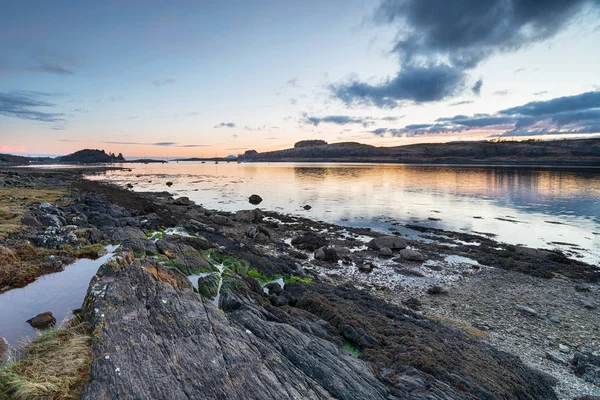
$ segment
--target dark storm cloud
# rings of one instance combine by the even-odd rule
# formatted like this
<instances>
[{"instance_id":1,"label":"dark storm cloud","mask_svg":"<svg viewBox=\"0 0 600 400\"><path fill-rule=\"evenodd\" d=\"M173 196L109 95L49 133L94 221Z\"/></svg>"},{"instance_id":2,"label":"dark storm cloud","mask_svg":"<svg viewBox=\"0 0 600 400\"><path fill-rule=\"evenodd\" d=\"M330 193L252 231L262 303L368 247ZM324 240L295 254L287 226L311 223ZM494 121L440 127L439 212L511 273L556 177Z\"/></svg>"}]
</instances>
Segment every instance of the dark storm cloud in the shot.
<instances>
[{"instance_id":1,"label":"dark storm cloud","mask_svg":"<svg viewBox=\"0 0 600 400\"><path fill-rule=\"evenodd\" d=\"M236 127L236 124L232 122L224 123L226 122L222 122L212 127L215 128L232 128Z\"/></svg>"},{"instance_id":2,"label":"dark storm cloud","mask_svg":"<svg viewBox=\"0 0 600 400\"><path fill-rule=\"evenodd\" d=\"M38 110L38 108L50 108L55 107L55 104L45 101L39 99L41 93L23 91L17 92L12 91L10 92L0 92L0 115L18 118L28 120L33 120L45 122L52 122L61 121L65 118L63 113L52 113Z\"/></svg>"},{"instance_id":3,"label":"dark storm cloud","mask_svg":"<svg viewBox=\"0 0 600 400\"><path fill-rule=\"evenodd\" d=\"M338 115L334 115L321 117L310 117L304 114L303 122L316 126L322 123L329 123L338 125L355 124L360 124L364 126L367 126L371 124L370 117L365 118L359 117L354 117Z\"/></svg>"},{"instance_id":4,"label":"dark storm cloud","mask_svg":"<svg viewBox=\"0 0 600 400\"><path fill-rule=\"evenodd\" d=\"M492 131L496 132L495 136L528 136L558 134L571 134L594 133L600 132L600 91L595 91L572 96L566 96L545 101L537 101L499 111L493 114L476 114L471 116L459 115L448 118L438 118L433 124L412 124L399 129L378 128L370 132L375 135L380 136L387 134L394 136L409 136L455 132L461 132L475 129Z\"/></svg>"},{"instance_id":5,"label":"dark storm cloud","mask_svg":"<svg viewBox=\"0 0 600 400\"><path fill-rule=\"evenodd\" d=\"M468 85L470 71L482 61L497 53L514 51L553 37L567 26L574 16L591 6L596 12L600 3L598 0L460 0L455 1L439 0L383 0L375 13L375 22L397 25L398 32L393 51L400 61L400 69L397 75L375 85L355 80L331 86L332 94L346 103L368 104L383 107L394 107L401 101L427 102L443 100L464 90ZM482 87L479 80L472 88L475 93Z\"/></svg>"}]
</instances>

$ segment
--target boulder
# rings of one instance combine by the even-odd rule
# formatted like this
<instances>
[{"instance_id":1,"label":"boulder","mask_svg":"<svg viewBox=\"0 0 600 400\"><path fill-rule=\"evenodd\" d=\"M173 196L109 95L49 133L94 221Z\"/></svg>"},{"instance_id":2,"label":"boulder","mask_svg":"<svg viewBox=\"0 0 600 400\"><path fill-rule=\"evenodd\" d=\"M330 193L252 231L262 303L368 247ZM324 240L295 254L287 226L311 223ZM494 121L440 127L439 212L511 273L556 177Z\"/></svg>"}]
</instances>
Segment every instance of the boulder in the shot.
<instances>
[{"instance_id":1,"label":"boulder","mask_svg":"<svg viewBox=\"0 0 600 400\"><path fill-rule=\"evenodd\" d=\"M593 354L589 352L583 352L581 353L575 353L571 363L574 369L575 374L585 380L596 385L600 386L600 356Z\"/></svg>"},{"instance_id":2,"label":"boulder","mask_svg":"<svg viewBox=\"0 0 600 400\"><path fill-rule=\"evenodd\" d=\"M260 222L263 220L263 216L261 211L257 208L258 209L250 210L241 210L236 212L235 215L235 220L239 221L240 222L244 222L251 223Z\"/></svg>"},{"instance_id":3,"label":"boulder","mask_svg":"<svg viewBox=\"0 0 600 400\"><path fill-rule=\"evenodd\" d=\"M315 253L315 259L332 263L337 262L340 258L334 248L326 247L320 247Z\"/></svg>"},{"instance_id":4,"label":"boulder","mask_svg":"<svg viewBox=\"0 0 600 400\"><path fill-rule=\"evenodd\" d=\"M147 272L151 275L158 281L166 283L173 287L187 289L193 289L193 286L189 279L181 272L175 268L167 268L157 263L153 262L145 265L144 267Z\"/></svg>"},{"instance_id":5,"label":"boulder","mask_svg":"<svg viewBox=\"0 0 600 400\"><path fill-rule=\"evenodd\" d=\"M408 261L421 262L423 262L425 259L424 255L420 252L415 250L409 249L404 249L399 252L401 258Z\"/></svg>"},{"instance_id":6,"label":"boulder","mask_svg":"<svg viewBox=\"0 0 600 400\"><path fill-rule=\"evenodd\" d=\"M253 194L249 197L249 203L256 205L260 204L263 200L259 195Z\"/></svg>"},{"instance_id":7,"label":"boulder","mask_svg":"<svg viewBox=\"0 0 600 400\"><path fill-rule=\"evenodd\" d=\"M51 312L48 311L40 314L26 321L28 323L33 327L37 329L48 329L56 324L56 320Z\"/></svg>"},{"instance_id":8,"label":"boulder","mask_svg":"<svg viewBox=\"0 0 600 400\"><path fill-rule=\"evenodd\" d=\"M223 215L217 214L212 217L212 221L217 224L219 225L228 226L233 226L234 224L232 220L228 217Z\"/></svg>"},{"instance_id":9,"label":"boulder","mask_svg":"<svg viewBox=\"0 0 600 400\"><path fill-rule=\"evenodd\" d=\"M273 294L277 295L283 292L283 289L278 282L270 282L270 283L266 285L267 289L269 290L269 294Z\"/></svg>"},{"instance_id":10,"label":"boulder","mask_svg":"<svg viewBox=\"0 0 600 400\"><path fill-rule=\"evenodd\" d=\"M187 197L180 197L176 199L173 202L174 205L185 206L190 206L196 204Z\"/></svg>"},{"instance_id":11,"label":"boulder","mask_svg":"<svg viewBox=\"0 0 600 400\"><path fill-rule=\"evenodd\" d=\"M392 250L398 250L403 249L407 247L407 241L401 238L394 236L381 236L383 237L374 238L368 243L368 247L374 250L379 250L386 247Z\"/></svg>"},{"instance_id":12,"label":"boulder","mask_svg":"<svg viewBox=\"0 0 600 400\"><path fill-rule=\"evenodd\" d=\"M173 186L173 182L169 181L165 183L167 184L166 185L169 187Z\"/></svg>"},{"instance_id":13,"label":"boulder","mask_svg":"<svg viewBox=\"0 0 600 400\"><path fill-rule=\"evenodd\" d=\"M391 249L387 247L383 247L379 249L379 256L383 258L389 258L393 256L393 253Z\"/></svg>"},{"instance_id":14,"label":"boulder","mask_svg":"<svg viewBox=\"0 0 600 400\"><path fill-rule=\"evenodd\" d=\"M216 297L218 293L220 281L220 277L217 273L213 273L203 277L198 278L198 291L204 298L212 299Z\"/></svg>"},{"instance_id":15,"label":"boulder","mask_svg":"<svg viewBox=\"0 0 600 400\"><path fill-rule=\"evenodd\" d=\"M312 207L309 205L305 205L304 204L303 209L307 211L311 209Z\"/></svg>"},{"instance_id":16,"label":"boulder","mask_svg":"<svg viewBox=\"0 0 600 400\"><path fill-rule=\"evenodd\" d=\"M269 241L271 237L271 233L265 228L261 226L253 226L248 230L246 232L246 236L249 238L256 240L256 241L261 243L265 243Z\"/></svg>"},{"instance_id":17,"label":"boulder","mask_svg":"<svg viewBox=\"0 0 600 400\"><path fill-rule=\"evenodd\" d=\"M31 215L25 215L21 217L21 223L24 225L32 227L41 227L42 223L35 217Z\"/></svg>"},{"instance_id":18,"label":"boulder","mask_svg":"<svg viewBox=\"0 0 600 400\"><path fill-rule=\"evenodd\" d=\"M359 271L365 273L371 273L374 268L374 267L373 263L369 262L365 262L365 263L359 265L358 268Z\"/></svg>"},{"instance_id":19,"label":"boulder","mask_svg":"<svg viewBox=\"0 0 600 400\"><path fill-rule=\"evenodd\" d=\"M0 337L0 368L2 368L8 362L9 358L9 346L7 341L2 337Z\"/></svg>"},{"instance_id":20,"label":"boulder","mask_svg":"<svg viewBox=\"0 0 600 400\"><path fill-rule=\"evenodd\" d=\"M302 236L297 237L292 239L291 244L295 247L301 250L314 251L322 247L327 246L328 242L327 240L313 233L309 233Z\"/></svg>"}]
</instances>

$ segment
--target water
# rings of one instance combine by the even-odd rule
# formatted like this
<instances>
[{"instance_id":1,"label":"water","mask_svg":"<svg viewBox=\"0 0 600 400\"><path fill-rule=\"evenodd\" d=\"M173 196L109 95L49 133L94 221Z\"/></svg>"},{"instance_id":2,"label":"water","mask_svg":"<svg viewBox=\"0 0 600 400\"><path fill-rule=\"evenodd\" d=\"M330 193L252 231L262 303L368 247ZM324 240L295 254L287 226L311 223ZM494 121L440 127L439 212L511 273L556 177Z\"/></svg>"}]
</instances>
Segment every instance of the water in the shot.
<instances>
[{"instance_id":1,"label":"water","mask_svg":"<svg viewBox=\"0 0 600 400\"><path fill-rule=\"evenodd\" d=\"M0 337L4 337L13 346L17 345L27 337L35 338L37 334L35 329L28 325L25 321L43 312L51 311L56 319L58 324L71 315L71 311L81 307L91 279L95 274L100 266L109 260L117 246L107 246L108 254L95 260L81 259L66 267L64 271L41 276L37 280L23 288L14 289L0 294Z\"/></svg>"},{"instance_id":2,"label":"water","mask_svg":"<svg viewBox=\"0 0 600 400\"><path fill-rule=\"evenodd\" d=\"M413 224L469 233L492 233L502 242L567 251L587 262L600 263L600 169L584 168L449 166L378 164L298 163L235 163L205 164L190 162L171 163L167 164L124 164L133 171L111 171L90 177L90 179L110 180L123 186L131 182L137 191L168 191L177 196L186 196L208 208L234 211L254 207L246 201L251 194L257 193L265 200L258 206L263 209L289 213L348 226L368 227L384 231L400 227L395 224ZM301 208L307 204L313 207L308 212ZM166 186L167 180L175 184L170 188Z\"/></svg>"}]
</instances>

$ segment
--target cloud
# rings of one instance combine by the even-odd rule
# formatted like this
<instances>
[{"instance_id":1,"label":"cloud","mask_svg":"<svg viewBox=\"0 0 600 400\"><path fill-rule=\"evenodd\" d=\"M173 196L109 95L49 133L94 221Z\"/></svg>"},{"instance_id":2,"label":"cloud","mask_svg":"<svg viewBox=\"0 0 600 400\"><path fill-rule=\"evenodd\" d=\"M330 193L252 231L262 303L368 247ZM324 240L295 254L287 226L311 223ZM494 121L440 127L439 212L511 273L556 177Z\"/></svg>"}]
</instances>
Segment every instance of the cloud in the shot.
<instances>
[{"instance_id":1,"label":"cloud","mask_svg":"<svg viewBox=\"0 0 600 400\"><path fill-rule=\"evenodd\" d=\"M20 91L12 91L10 92L0 92L0 115L18 118L28 120L33 120L45 122L51 122L64 121L64 113L52 113L38 110L38 108L52 108L56 106L55 104L45 101L40 100L39 97L48 95L34 92Z\"/></svg>"},{"instance_id":2,"label":"cloud","mask_svg":"<svg viewBox=\"0 0 600 400\"><path fill-rule=\"evenodd\" d=\"M222 122L212 127L217 129L220 128L235 128L236 126L236 124L232 122L224 123L226 122Z\"/></svg>"},{"instance_id":3,"label":"cloud","mask_svg":"<svg viewBox=\"0 0 600 400\"><path fill-rule=\"evenodd\" d=\"M496 96L504 96L509 94L510 92L509 90L505 89L504 90L500 90L493 92L493 95Z\"/></svg>"},{"instance_id":4,"label":"cloud","mask_svg":"<svg viewBox=\"0 0 600 400\"><path fill-rule=\"evenodd\" d=\"M514 73L519 73L525 71L525 68L519 68L515 70Z\"/></svg>"},{"instance_id":5,"label":"cloud","mask_svg":"<svg viewBox=\"0 0 600 400\"><path fill-rule=\"evenodd\" d=\"M475 102L471 100L465 100L463 101L455 102L450 104L450 106L458 106L462 105L471 104Z\"/></svg>"},{"instance_id":6,"label":"cloud","mask_svg":"<svg viewBox=\"0 0 600 400\"><path fill-rule=\"evenodd\" d=\"M471 89L474 94L476 95L480 95L482 86L483 86L483 82L482 79L479 79L474 85Z\"/></svg>"},{"instance_id":7,"label":"cloud","mask_svg":"<svg viewBox=\"0 0 600 400\"><path fill-rule=\"evenodd\" d=\"M533 93L534 96L538 96L543 95L548 93L548 91L541 91Z\"/></svg>"},{"instance_id":8,"label":"cloud","mask_svg":"<svg viewBox=\"0 0 600 400\"><path fill-rule=\"evenodd\" d=\"M175 79L171 78L165 78L167 79L162 79L154 80L152 83L154 86L158 88L163 86L173 84L175 83Z\"/></svg>"},{"instance_id":9,"label":"cloud","mask_svg":"<svg viewBox=\"0 0 600 400\"><path fill-rule=\"evenodd\" d=\"M298 101L296 98L290 98L289 101L291 105L296 105Z\"/></svg>"},{"instance_id":10,"label":"cloud","mask_svg":"<svg viewBox=\"0 0 600 400\"><path fill-rule=\"evenodd\" d=\"M73 70L66 67L62 66L57 63L42 61L40 64L31 68L32 71L42 72L46 72L55 74L60 75L74 75L75 72Z\"/></svg>"},{"instance_id":11,"label":"cloud","mask_svg":"<svg viewBox=\"0 0 600 400\"><path fill-rule=\"evenodd\" d=\"M126 145L144 145L148 146L171 147L189 148L198 147L210 147L210 145L191 144L187 144L181 145L175 142L157 142L153 143L135 142L111 141L104 141L103 143L109 144Z\"/></svg>"},{"instance_id":12,"label":"cloud","mask_svg":"<svg viewBox=\"0 0 600 400\"><path fill-rule=\"evenodd\" d=\"M381 136L387 134L394 136L411 136L475 130L483 130L492 132L494 136L529 136L559 134L572 134L595 133L600 132L600 91L593 91L571 96L566 96L544 101L536 101L498 111L493 114L458 115L447 118L439 118L433 123L408 125L401 129L379 128L371 131L374 135Z\"/></svg>"},{"instance_id":13,"label":"cloud","mask_svg":"<svg viewBox=\"0 0 600 400\"><path fill-rule=\"evenodd\" d=\"M333 115L321 117L310 117L306 114L303 114L302 122L312 125L317 126L322 123L327 123L339 125L354 124L360 124L366 127L373 124L370 117L362 118L364 117L354 117L339 115Z\"/></svg>"},{"instance_id":14,"label":"cloud","mask_svg":"<svg viewBox=\"0 0 600 400\"><path fill-rule=\"evenodd\" d=\"M382 107L394 107L405 101L420 103L443 100L460 93L468 87L471 71L484 60L499 53L516 51L551 38L563 30L579 14L590 7L596 8L600 3L596 0L491 0L485 1L473 0L450 1L446 0L382 0L374 15L374 22L381 24L392 24L398 29L392 52L398 57L400 69L396 75L374 84L362 82L356 79L329 86L332 94L347 104L364 104ZM476 89L480 86L479 82L470 88Z\"/></svg>"},{"instance_id":15,"label":"cloud","mask_svg":"<svg viewBox=\"0 0 600 400\"><path fill-rule=\"evenodd\" d=\"M288 79L290 80L286 81L286 85L292 87L299 87L298 80L297 78L292 78L294 79Z\"/></svg>"}]
</instances>

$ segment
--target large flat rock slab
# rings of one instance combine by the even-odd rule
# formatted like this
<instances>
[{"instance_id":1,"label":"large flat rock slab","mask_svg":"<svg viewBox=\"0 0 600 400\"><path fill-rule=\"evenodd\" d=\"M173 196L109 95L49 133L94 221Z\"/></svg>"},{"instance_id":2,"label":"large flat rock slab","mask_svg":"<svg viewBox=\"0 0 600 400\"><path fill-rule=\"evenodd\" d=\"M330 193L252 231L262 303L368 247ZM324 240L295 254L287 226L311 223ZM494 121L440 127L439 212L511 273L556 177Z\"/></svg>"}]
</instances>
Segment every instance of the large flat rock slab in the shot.
<instances>
[{"instance_id":1,"label":"large flat rock slab","mask_svg":"<svg viewBox=\"0 0 600 400\"><path fill-rule=\"evenodd\" d=\"M90 382L85 387L82 399L140 399L144 398L167 399L388 399L388 390L373 374L368 364L347 354L331 342L299 330L290 325L274 322L263 308L244 302L230 317L211 303L189 289L175 288L166 283L157 281L137 262L110 276L99 276L89 291L84 311L94 330L93 350L95 358L92 365Z\"/></svg>"}]
</instances>

